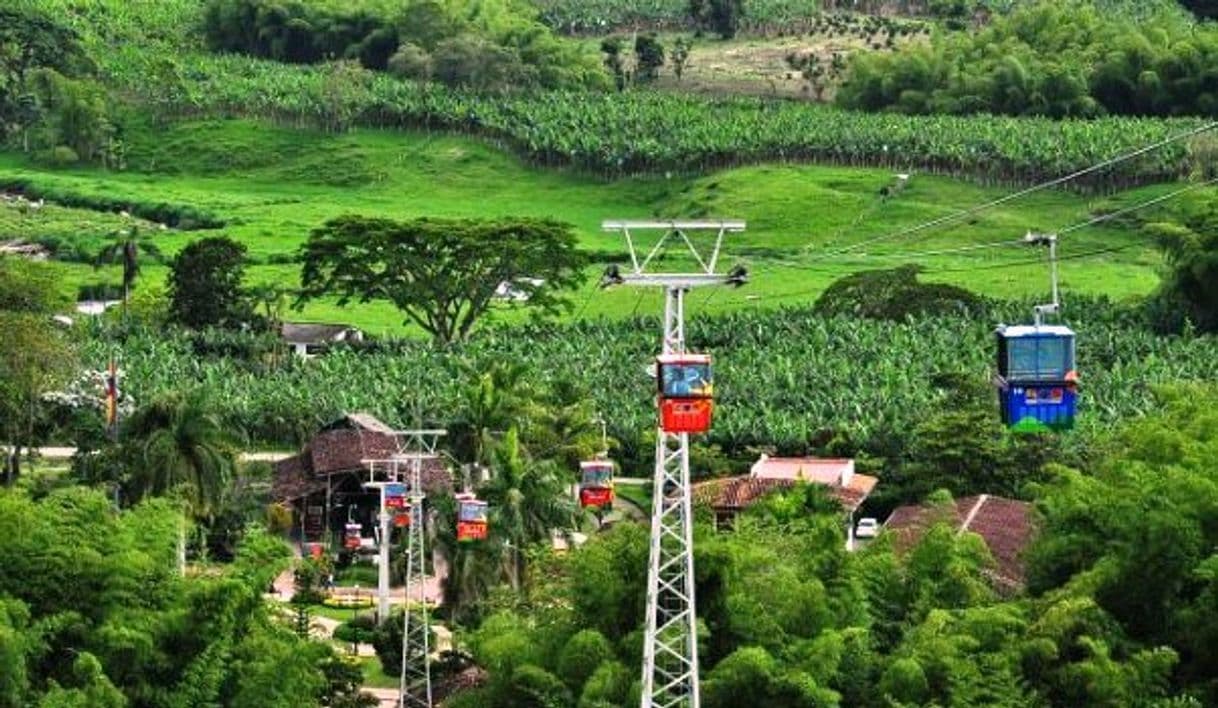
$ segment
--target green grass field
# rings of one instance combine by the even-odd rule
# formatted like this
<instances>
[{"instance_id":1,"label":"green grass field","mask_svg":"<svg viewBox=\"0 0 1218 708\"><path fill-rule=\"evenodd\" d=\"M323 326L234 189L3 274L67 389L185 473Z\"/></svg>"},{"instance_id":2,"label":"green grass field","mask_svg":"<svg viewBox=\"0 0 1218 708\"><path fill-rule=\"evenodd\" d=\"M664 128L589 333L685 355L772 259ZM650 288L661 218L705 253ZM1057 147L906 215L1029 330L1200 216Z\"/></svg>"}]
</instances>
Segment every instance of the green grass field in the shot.
<instances>
[{"instance_id":1,"label":"green grass field","mask_svg":"<svg viewBox=\"0 0 1218 708\"><path fill-rule=\"evenodd\" d=\"M221 232L247 245L251 259L249 282L298 286L299 266L290 260L313 227L346 212L406 219L419 216L490 217L514 215L554 217L573 224L584 248L597 256L586 286L574 298L579 316L618 316L659 307L659 294L596 289L596 276L606 262L626 259L620 237L600 231L600 221L610 218L693 217L747 219L748 232L728 239L726 259L747 264L754 276L747 288L691 297L692 308L717 311L811 301L833 279L854 271L913 262L926 266L926 279L955 283L992 296L1025 296L1045 292L1048 277L1043 265L992 266L1024 263L1037 255L1018 247L909 258L910 253L1018 238L1028 230L1055 230L1098 213L1143 201L1175 188L1165 184L1101 199L1048 190L991 210L954 227L929 230L908 237L867 241L1006 194L1005 190L940 177L913 175L906 190L885 200L878 193L896 178L886 170L794 165L770 165L732 169L700 177L641 177L608 181L568 171L535 168L483 141L455 136L371 130L335 135L234 120L178 124L158 133L146 128L131 135L128 169L117 172L88 169L55 170L27 163L20 155L0 153L0 181L29 180L36 186L87 195L198 206L228 221L219 231L176 231L141 225L169 256L194 239ZM1122 251L1063 264L1065 290L1123 298L1147 293L1156 285L1159 255L1134 223L1126 223L1079 230L1062 240L1063 257L1117 246ZM9 206L0 208L0 238L53 238L83 254L93 253L128 220L114 214L48 205L36 211ZM289 316L295 320L348 322L374 333L405 333L397 312L388 304L349 305L319 302ZM118 269L79 262L63 264L65 290L87 282L119 282ZM164 282L167 267L149 262L141 275L145 283ZM869 247L835 255L833 250L866 241ZM505 311L496 316L513 320L521 315Z\"/></svg>"}]
</instances>

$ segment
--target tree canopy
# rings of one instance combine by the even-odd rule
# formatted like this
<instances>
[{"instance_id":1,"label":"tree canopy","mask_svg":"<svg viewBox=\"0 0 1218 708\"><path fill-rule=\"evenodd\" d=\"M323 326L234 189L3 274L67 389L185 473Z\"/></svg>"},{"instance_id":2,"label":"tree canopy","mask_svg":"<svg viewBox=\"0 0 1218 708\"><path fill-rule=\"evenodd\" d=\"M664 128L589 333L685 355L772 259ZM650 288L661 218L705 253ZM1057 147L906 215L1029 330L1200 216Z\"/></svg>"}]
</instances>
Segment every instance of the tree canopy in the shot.
<instances>
[{"instance_id":1,"label":"tree canopy","mask_svg":"<svg viewBox=\"0 0 1218 708\"><path fill-rule=\"evenodd\" d=\"M174 320L188 327L231 326L247 321L252 313L242 289L246 250L244 245L224 237L209 237L191 243L173 258L169 280L170 294L170 314Z\"/></svg>"},{"instance_id":2,"label":"tree canopy","mask_svg":"<svg viewBox=\"0 0 1218 708\"><path fill-rule=\"evenodd\" d=\"M319 297L336 296L340 305L352 301L388 300L441 345L465 339L499 296L506 293L508 302L552 314L570 305L563 292L581 283L584 257L576 248L576 238L569 225L546 219L469 220L465 219L419 219L406 222L346 215L330 221L312 232L304 247L299 304Z\"/></svg>"}]
</instances>

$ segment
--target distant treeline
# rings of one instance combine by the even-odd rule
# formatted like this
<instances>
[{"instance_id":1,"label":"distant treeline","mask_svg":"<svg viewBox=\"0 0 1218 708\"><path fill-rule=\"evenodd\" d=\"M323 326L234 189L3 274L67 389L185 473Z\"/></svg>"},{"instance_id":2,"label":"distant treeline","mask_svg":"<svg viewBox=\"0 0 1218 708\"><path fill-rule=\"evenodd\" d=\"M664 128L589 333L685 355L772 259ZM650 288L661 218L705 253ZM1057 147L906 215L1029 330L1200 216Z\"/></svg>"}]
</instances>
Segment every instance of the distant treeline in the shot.
<instances>
[{"instance_id":1,"label":"distant treeline","mask_svg":"<svg viewBox=\"0 0 1218 708\"><path fill-rule=\"evenodd\" d=\"M965 114L984 113L1062 117L1091 117L1111 114L1151 116L1218 115L1218 24L1189 22L1174 12L1139 21L1098 11L1093 2L1042 0L995 19L987 28L974 34L946 33L935 36L930 44L912 44L894 53L860 53L853 58L836 100L844 107L921 114Z\"/></svg>"},{"instance_id":2,"label":"distant treeline","mask_svg":"<svg viewBox=\"0 0 1218 708\"><path fill-rule=\"evenodd\" d=\"M205 9L203 26L208 46L215 51L235 52L289 63L308 64L337 59L357 60L368 69L390 72L400 77L484 89L520 87L572 88L607 84L607 77L595 56L554 36L549 29L531 17L514 10L506 3L495 7L484 5L462 9L460 2L438 2L434 0L411 0L393 12L291 0L210 0Z\"/></svg>"}]
</instances>

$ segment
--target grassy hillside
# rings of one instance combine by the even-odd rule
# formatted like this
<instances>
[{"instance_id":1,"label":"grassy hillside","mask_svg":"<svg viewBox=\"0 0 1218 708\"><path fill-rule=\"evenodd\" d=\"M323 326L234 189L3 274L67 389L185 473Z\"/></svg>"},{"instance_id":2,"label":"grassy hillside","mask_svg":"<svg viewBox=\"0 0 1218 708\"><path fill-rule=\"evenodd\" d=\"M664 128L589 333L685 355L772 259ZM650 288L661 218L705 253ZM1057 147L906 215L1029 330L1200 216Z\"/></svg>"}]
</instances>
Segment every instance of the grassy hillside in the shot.
<instances>
[{"instance_id":1,"label":"grassy hillside","mask_svg":"<svg viewBox=\"0 0 1218 708\"><path fill-rule=\"evenodd\" d=\"M187 122L160 132L134 133L127 171L110 172L94 169L52 170L31 165L15 154L0 155L0 183L20 183L61 196L105 197L112 203L189 205L226 222L220 230L162 230L147 221L142 227L169 256L191 240L218 231L235 237L250 248L252 281L298 285L298 269L292 257L311 229L331 217L351 212L392 217L533 215L557 217L575 225L583 246L602 263L625 258L618 237L599 230L605 218L726 217L747 219L749 231L729 242L729 258L746 263L757 276L748 288L715 294L705 308L719 310L807 301L834 278L859 269L890 266L905 260L904 254L1016 238L1028 230L1051 230L1086 219L1091 213L1147 199L1171 188L1151 187L1097 200L1062 192L1046 192L985 213L961 226L876 242L873 247L826 258L835 249L896 231L1006 193L947 178L914 174L907 189L891 199L878 196L895 179L891 171L790 165L735 168L700 177L641 177L605 180L565 171L531 167L496 148L473 139L424 133L366 130L340 135L275 127L246 120ZM1158 255L1134 227L1109 225L1077 232L1063 242L1063 256L1118 246L1122 251L1070 263L1063 269L1066 290L1121 297L1147 293L1154 285ZM125 220L117 214L51 206L38 210L0 209L0 234L32 240L53 239L63 252L87 259ZM1004 248L915 258L927 267L927 278L957 283L992 296L1032 296L1045 290L1044 267L1033 265L969 272L972 266L1025 262L1033 253ZM387 306L371 305L341 311L323 303L307 307L303 319L348 321L375 331L400 331L398 314ZM593 292L598 266L590 270L587 291L579 295L580 315L621 315L659 305L628 291ZM75 289L81 282L118 281L117 272L81 263L66 266L65 287ZM165 268L150 263L143 276L147 284L164 279Z\"/></svg>"}]
</instances>

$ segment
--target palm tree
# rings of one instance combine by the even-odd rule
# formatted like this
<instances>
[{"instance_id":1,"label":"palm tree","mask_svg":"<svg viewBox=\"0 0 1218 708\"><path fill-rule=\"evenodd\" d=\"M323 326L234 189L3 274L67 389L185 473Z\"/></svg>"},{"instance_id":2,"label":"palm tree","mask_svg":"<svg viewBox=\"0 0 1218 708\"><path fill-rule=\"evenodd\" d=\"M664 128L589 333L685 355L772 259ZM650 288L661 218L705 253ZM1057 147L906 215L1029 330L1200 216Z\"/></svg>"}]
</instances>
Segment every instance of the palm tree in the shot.
<instances>
[{"instance_id":1,"label":"palm tree","mask_svg":"<svg viewBox=\"0 0 1218 708\"><path fill-rule=\"evenodd\" d=\"M102 248L95 261L95 268L121 260L123 267L123 304L125 309L129 298L131 288L140 271L139 257L142 252L159 261L163 259L160 250L152 243L140 238L138 226L133 225L129 228L116 231L112 236L112 241Z\"/></svg>"},{"instance_id":2,"label":"palm tree","mask_svg":"<svg viewBox=\"0 0 1218 708\"><path fill-rule=\"evenodd\" d=\"M534 414L536 406L532 401L532 389L526 379L528 371L522 364L495 363L483 371L477 373L474 381L462 390L460 411L455 422L450 427L455 452L461 459L478 464L487 464L497 438L510 428L517 427Z\"/></svg>"},{"instance_id":3,"label":"palm tree","mask_svg":"<svg viewBox=\"0 0 1218 708\"><path fill-rule=\"evenodd\" d=\"M597 413L592 400L585 390L564 380L555 383L525 433L527 440L526 450L535 457L551 458L559 461L565 469L576 470L580 461L590 459L617 446L616 441L607 438L603 426L603 421Z\"/></svg>"},{"instance_id":4,"label":"palm tree","mask_svg":"<svg viewBox=\"0 0 1218 708\"><path fill-rule=\"evenodd\" d=\"M576 517L574 502L566 492L566 486L562 477L552 462L531 462L522 455L517 429L510 428L501 443L495 447L492 478L480 489L480 496L489 503L491 528L504 543L504 562L513 589L520 589L525 563L524 548L531 544L549 540L552 529L573 527Z\"/></svg>"},{"instance_id":5,"label":"palm tree","mask_svg":"<svg viewBox=\"0 0 1218 708\"><path fill-rule=\"evenodd\" d=\"M183 514L179 537L179 567L185 569L185 527L187 515L196 521L210 521L222 503L238 465L232 436L228 434L215 414L208 408L202 395L195 393L184 397L171 397L156 401L134 415L129 421L126 432L136 462L131 482L133 496L138 499L150 496L176 495L181 501Z\"/></svg>"}]
</instances>

